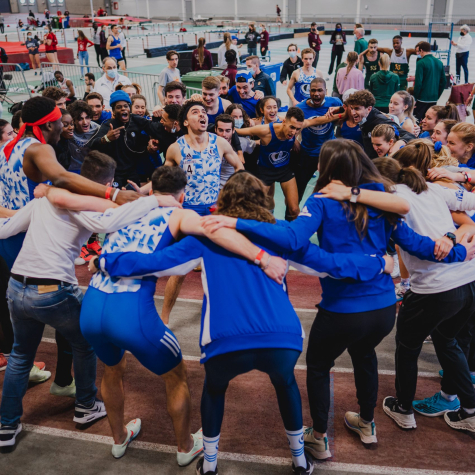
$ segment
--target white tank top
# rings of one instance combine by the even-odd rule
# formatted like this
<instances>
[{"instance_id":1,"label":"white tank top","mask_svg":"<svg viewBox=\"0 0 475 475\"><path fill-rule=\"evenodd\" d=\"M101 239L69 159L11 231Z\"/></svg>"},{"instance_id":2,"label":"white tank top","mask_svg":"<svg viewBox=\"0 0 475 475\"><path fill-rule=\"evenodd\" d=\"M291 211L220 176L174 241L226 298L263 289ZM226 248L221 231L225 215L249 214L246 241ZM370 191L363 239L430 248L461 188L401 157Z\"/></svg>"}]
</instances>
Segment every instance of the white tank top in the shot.
<instances>
[{"instance_id":1,"label":"white tank top","mask_svg":"<svg viewBox=\"0 0 475 475\"><path fill-rule=\"evenodd\" d=\"M407 57L407 53L405 49L403 49L401 56L397 56L395 53L395 50L393 49L391 54L390 61L392 63L407 64L408 62Z\"/></svg>"},{"instance_id":2,"label":"white tank top","mask_svg":"<svg viewBox=\"0 0 475 475\"><path fill-rule=\"evenodd\" d=\"M70 78L64 78L64 79L62 83L58 81L59 86L61 90L69 95L70 94L70 90L66 83L69 79ZM73 84L73 87L74 95L76 95L75 89Z\"/></svg>"}]
</instances>

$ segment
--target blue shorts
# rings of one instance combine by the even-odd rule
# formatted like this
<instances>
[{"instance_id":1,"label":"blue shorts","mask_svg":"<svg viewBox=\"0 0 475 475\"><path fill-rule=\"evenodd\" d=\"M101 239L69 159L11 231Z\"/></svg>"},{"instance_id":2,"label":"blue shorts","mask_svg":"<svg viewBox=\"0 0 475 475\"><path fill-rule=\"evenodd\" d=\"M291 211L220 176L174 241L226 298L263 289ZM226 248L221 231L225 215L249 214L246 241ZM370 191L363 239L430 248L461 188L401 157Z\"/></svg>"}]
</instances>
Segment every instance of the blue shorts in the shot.
<instances>
[{"instance_id":1,"label":"blue shorts","mask_svg":"<svg viewBox=\"0 0 475 475\"><path fill-rule=\"evenodd\" d=\"M106 293L94 288L89 287L84 297L81 310L80 323L81 330L84 336L94 349L100 360L109 366L115 366L120 362L126 350L131 352L146 368L158 375L162 375L170 371L178 365L182 359L180 346L173 332L166 327L160 318L156 309L153 297L156 285L156 279L143 281L140 290L136 292Z\"/></svg>"},{"instance_id":2,"label":"blue shorts","mask_svg":"<svg viewBox=\"0 0 475 475\"><path fill-rule=\"evenodd\" d=\"M185 202L183 204L183 208L185 209L189 209L195 211L198 215L202 216L206 216L211 215L211 210L209 209L215 206L215 204L214 204L192 205Z\"/></svg>"}]
</instances>

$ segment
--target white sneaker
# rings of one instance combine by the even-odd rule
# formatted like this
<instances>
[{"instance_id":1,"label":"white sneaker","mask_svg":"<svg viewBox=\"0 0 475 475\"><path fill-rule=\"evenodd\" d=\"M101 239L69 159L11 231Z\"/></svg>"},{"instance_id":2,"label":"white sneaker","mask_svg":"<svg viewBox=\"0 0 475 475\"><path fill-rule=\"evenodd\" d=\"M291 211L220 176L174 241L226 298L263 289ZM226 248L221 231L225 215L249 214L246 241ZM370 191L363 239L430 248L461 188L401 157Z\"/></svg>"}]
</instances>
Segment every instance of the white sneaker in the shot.
<instances>
[{"instance_id":1,"label":"white sneaker","mask_svg":"<svg viewBox=\"0 0 475 475\"><path fill-rule=\"evenodd\" d=\"M48 380L51 376L51 372L43 370L40 370L37 366L33 365L29 375L29 382L40 383L42 383Z\"/></svg>"},{"instance_id":2,"label":"white sneaker","mask_svg":"<svg viewBox=\"0 0 475 475\"><path fill-rule=\"evenodd\" d=\"M361 440L364 444L368 444L377 443L376 430L374 421L368 423L361 420L360 414L354 412L346 412L344 420L347 427L354 432L358 434Z\"/></svg>"},{"instance_id":3,"label":"white sneaker","mask_svg":"<svg viewBox=\"0 0 475 475\"><path fill-rule=\"evenodd\" d=\"M392 272L391 271L391 276L393 279L398 277L400 276L400 272L399 259L397 253L395 255L391 256L394 260L394 268Z\"/></svg>"},{"instance_id":4,"label":"white sneaker","mask_svg":"<svg viewBox=\"0 0 475 475\"><path fill-rule=\"evenodd\" d=\"M328 438L324 437L317 439L315 438L313 428L303 426L304 432L303 436L304 440L304 450L310 454L313 458L320 460L325 460L332 457L332 455L329 449Z\"/></svg>"},{"instance_id":5,"label":"white sneaker","mask_svg":"<svg viewBox=\"0 0 475 475\"><path fill-rule=\"evenodd\" d=\"M202 429L200 428L195 434L191 434L194 441L194 445L190 452L186 453L177 452L177 462L180 467L184 467L188 465L200 455L203 451L203 440Z\"/></svg>"},{"instance_id":6,"label":"white sneaker","mask_svg":"<svg viewBox=\"0 0 475 475\"><path fill-rule=\"evenodd\" d=\"M141 429L141 419L135 419L131 421L126 425L127 432L127 436L125 440L122 444L113 444L112 449L112 454L114 458L118 459L124 456L127 448L130 443L137 437Z\"/></svg>"},{"instance_id":7,"label":"white sneaker","mask_svg":"<svg viewBox=\"0 0 475 475\"><path fill-rule=\"evenodd\" d=\"M75 379L73 379L72 383L69 385L64 387L57 385L54 381L52 384L50 388L50 394L57 396L76 398L76 392Z\"/></svg>"}]
</instances>

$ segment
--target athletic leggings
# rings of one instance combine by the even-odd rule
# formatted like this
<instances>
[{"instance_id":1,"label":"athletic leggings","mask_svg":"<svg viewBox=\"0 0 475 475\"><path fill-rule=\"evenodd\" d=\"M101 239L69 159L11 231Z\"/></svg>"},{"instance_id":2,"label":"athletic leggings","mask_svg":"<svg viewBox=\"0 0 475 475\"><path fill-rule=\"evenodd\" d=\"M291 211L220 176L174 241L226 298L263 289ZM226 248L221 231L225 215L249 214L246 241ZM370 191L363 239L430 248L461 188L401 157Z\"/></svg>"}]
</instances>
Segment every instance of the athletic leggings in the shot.
<instances>
[{"instance_id":1,"label":"athletic leggings","mask_svg":"<svg viewBox=\"0 0 475 475\"><path fill-rule=\"evenodd\" d=\"M294 374L294 368L300 354L298 350L284 349L250 349L219 355L211 358L204 364L206 374L201 403L201 411L203 434L207 437L215 437L220 434L222 421L224 413L225 395L229 382L239 375L247 373L253 370L257 370L268 374L275 389L282 419L286 430L291 431L301 430L303 424L301 398Z\"/></svg>"},{"instance_id":2,"label":"athletic leggings","mask_svg":"<svg viewBox=\"0 0 475 475\"><path fill-rule=\"evenodd\" d=\"M96 55L96 59L99 66L100 67L102 67L102 51L100 45L94 44L94 47Z\"/></svg>"}]
</instances>

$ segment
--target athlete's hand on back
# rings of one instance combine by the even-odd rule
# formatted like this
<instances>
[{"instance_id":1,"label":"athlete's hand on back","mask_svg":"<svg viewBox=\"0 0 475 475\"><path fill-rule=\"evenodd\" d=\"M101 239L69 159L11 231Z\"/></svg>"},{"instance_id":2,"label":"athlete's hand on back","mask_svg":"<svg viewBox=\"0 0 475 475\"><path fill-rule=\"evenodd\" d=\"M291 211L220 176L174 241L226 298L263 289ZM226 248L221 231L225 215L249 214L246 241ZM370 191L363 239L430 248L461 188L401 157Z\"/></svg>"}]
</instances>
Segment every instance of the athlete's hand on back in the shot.
<instances>
[{"instance_id":1,"label":"athlete's hand on back","mask_svg":"<svg viewBox=\"0 0 475 475\"><path fill-rule=\"evenodd\" d=\"M287 270L287 261L277 256L271 256L270 261L268 261L267 267L262 269L267 276L279 284L282 284L284 278ZM265 255L263 259L267 262L268 259Z\"/></svg>"},{"instance_id":2,"label":"athlete's hand on back","mask_svg":"<svg viewBox=\"0 0 475 475\"><path fill-rule=\"evenodd\" d=\"M43 197L46 196L47 193L50 186L45 184L41 183L34 189L34 197L38 199Z\"/></svg>"},{"instance_id":3,"label":"athlete's hand on back","mask_svg":"<svg viewBox=\"0 0 475 475\"><path fill-rule=\"evenodd\" d=\"M207 231L212 233L216 231L221 228L226 227L232 229L236 229L237 218L230 217L221 215L209 215L211 216L202 217L200 221L203 228Z\"/></svg>"},{"instance_id":4,"label":"athlete's hand on back","mask_svg":"<svg viewBox=\"0 0 475 475\"><path fill-rule=\"evenodd\" d=\"M463 245L466 248L467 254L465 261L467 261L472 260L475 256L475 239L472 237L470 242L468 242L469 237L470 237L468 233L462 237L462 238L459 244Z\"/></svg>"},{"instance_id":5,"label":"athlete's hand on back","mask_svg":"<svg viewBox=\"0 0 475 475\"><path fill-rule=\"evenodd\" d=\"M339 201L348 201L351 197L351 188L344 185L341 181L337 180L332 180L330 183L320 190L321 195L315 195L315 197L320 198L330 198Z\"/></svg>"},{"instance_id":6,"label":"athlete's hand on back","mask_svg":"<svg viewBox=\"0 0 475 475\"><path fill-rule=\"evenodd\" d=\"M445 258L449 254L453 247L453 243L452 240L447 237L443 236L435 241L435 243L434 254L437 260L441 260Z\"/></svg>"},{"instance_id":7,"label":"athlete's hand on back","mask_svg":"<svg viewBox=\"0 0 475 475\"><path fill-rule=\"evenodd\" d=\"M118 194L118 195L115 202L119 205L122 205L136 200L144 196L134 191L123 191L121 190Z\"/></svg>"},{"instance_id":8,"label":"athlete's hand on back","mask_svg":"<svg viewBox=\"0 0 475 475\"><path fill-rule=\"evenodd\" d=\"M200 94L194 93L196 94L192 94L188 101L194 101L203 102L203 98L201 94Z\"/></svg>"},{"instance_id":9,"label":"athlete's hand on back","mask_svg":"<svg viewBox=\"0 0 475 475\"><path fill-rule=\"evenodd\" d=\"M451 180L454 181L458 181L457 178L458 173L451 172L444 168L440 167L435 167L433 168L428 170L428 177L431 181L435 181L442 178L446 178Z\"/></svg>"},{"instance_id":10,"label":"athlete's hand on back","mask_svg":"<svg viewBox=\"0 0 475 475\"><path fill-rule=\"evenodd\" d=\"M173 207L182 208L182 205L171 195L158 195L156 194L152 196L155 196L160 207Z\"/></svg>"},{"instance_id":11,"label":"athlete's hand on back","mask_svg":"<svg viewBox=\"0 0 475 475\"><path fill-rule=\"evenodd\" d=\"M386 255L382 257L385 260L386 264L384 269L384 273L389 274L390 274L393 272L394 268L394 261L393 257L389 256L390 255Z\"/></svg>"}]
</instances>

